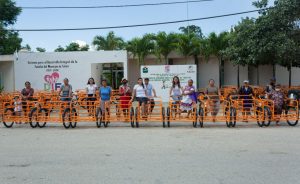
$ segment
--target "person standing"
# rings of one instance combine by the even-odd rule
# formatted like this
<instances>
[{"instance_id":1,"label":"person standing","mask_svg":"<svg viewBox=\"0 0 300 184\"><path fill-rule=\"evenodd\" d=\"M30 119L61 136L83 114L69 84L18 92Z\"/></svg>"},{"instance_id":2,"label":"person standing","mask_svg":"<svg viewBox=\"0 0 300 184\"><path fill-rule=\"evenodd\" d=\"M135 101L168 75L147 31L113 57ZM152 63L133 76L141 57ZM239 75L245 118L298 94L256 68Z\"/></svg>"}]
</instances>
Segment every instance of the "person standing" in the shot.
<instances>
[{"instance_id":1,"label":"person standing","mask_svg":"<svg viewBox=\"0 0 300 184\"><path fill-rule=\"evenodd\" d=\"M181 100L182 98L182 90L183 90L180 84L180 81L178 76L174 76L172 82L172 86L171 86L169 94L172 99L174 99L172 100L176 102L175 103Z\"/></svg>"},{"instance_id":2,"label":"person standing","mask_svg":"<svg viewBox=\"0 0 300 184\"><path fill-rule=\"evenodd\" d=\"M31 86L31 83L28 81L26 81L25 84L25 88L23 88L21 92L22 108L25 114L26 117L27 115L27 109L29 109L31 108L26 106L28 106L28 101L29 101L33 100L34 90Z\"/></svg>"},{"instance_id":3,"label":"person standing","mask_svg":"<svg viewBox=\"0 0 300 184\"><path fill-rule=\"evenodd\" d=\"M89 78L89 79L86 86L87 98L87 109L90 116L94 110L94 103L96 99L96 95L97 85L95 83L94 78Z\"/></svg>"},{"instance_id":4,"label":"person standing","mask_svg":"<svg viewBox=\"0 0 300 184\"><path fill-rule=\"evenodd\" d=\"M181 99L182 101L182 96L183 90L180 84L180 81L178 76L174 76L172 80L172 85L170 89L169 94L173 101L172 104L172 109L175 113L173 119L176 119L177 114L181 113L180 112L179 108L180 104Z\"/></svg>"},{"instance_id":5,"label":"person standing","mask_svg":"<svg viewBox=\"0 0 300 184\"><path fill-rule=\"evenodd\" d=\"M270 83L266 86L265 91L267 93L271 93L274 89L275 91L276 79L274 76L271 80L270 78Z\"/></svg>"},{"instance_id":6,"label":"person standing","mask_svg":"<svg viewBox=\"0 0 300 184\"><path fill-rule=\"evenodd\" d=\"M143 79L142 78L138 78L137 84L134 86L133 90L132 99L133 102L135 98L139 103L139 104L141 107L142 113L142 117L146 117L147 115L146 104L148 100L146 91L145 87L143 83Z\"/></svg>"},{"instance_id":7,"label":"person standing","mask_svg":"<svg viewBox=\"0 0 300 184\"><path fill-rule=\"evenodd\" d=\"M180 105L180 114L182 111L186 111L187 113L187 119L191 113L192 110L195 104L197 99L194 98L196 92L196 88L193 85L193 80L191 79L189 80L188 81L188 86L187 84L183 90L183 96Z\"/></svg>"},{"instance_id":8,"label":"person standing","mask_svg":"<svg viewBox=\"0 0 300 184\"><path fill-rule=\"evenodd\" d=\"M252 98L254 94L253 91L253 89L249 86L249 82L248 80L244 80L243 82L243 86L239 89L240 100L241 98L243 101L243 109L244 121L247 122L247 117L251 114L250 111L251 107L252 109L253 102Z\"/></svg>"},{"instance_id":9,"label":"person standing","mask_svg":"<svg viewBox=\"0 0 300 184\"><path fill-rule=\"evenodd\" d=\"M145 84L146 96L147 94L149 105L150 103L150 112L152 112L154 108L155 104L155 102L154 98L157 97L156 92L152 85L152 84L149 83L149 78L145 78L144 80ZM153 91L153 95L152 93Z\"/></svg>"},{"instance_id":10,"label":"person standing","mask_svg":"<svg viewBox=\"0 0 300 184\"><path fill-rule=\"evenodd\" d=\"M59 90L59 93L61 97L61 101L65 101L67 102L72 100L72 85L69 84L69 82L68 78L65 78L63 81L64 84L62 84Z\"/></svg>"},{"instance_id":11,"label":"person standing","mask_svg":"<svg viewBox=\"0 0 300 184\"><path fill-rule=\"evenodd\" d=\"M34 94L34 90L35 89L31 88L31 83L28 81L26 81L25 84L25 88L23 88L21 92L22 100L28 101L26 100L32 100Z\"/></svg>"},{"instance_id":12,"label":"person standing","mask_svg":"<svg viewBox=\"0 0 300 184\"><path fill-rule=\"evenodd\" d=\"M205 95L207 96L209 104L212 117L213 122L217 121L216 120L216 117L219 111L219 96L221 96L221 94L218 87L215 86L215 82L212 78L211 80L210 78L209 83L205 90Z\"/></svg>"},{"instance_id":13,"label":"person standing","mask_svg":"<svg viewBox=\"0 0 300 184\"><path fill-rule=\"evenodd\" d=\"M100 103L100 107L102 111L103 114L106 111L104 110L108 110L110 103L110 99L112 94L112 90L110 86L107 85L107 80L105 79L103 79L101 83L102 86L99 89Z\"/></svg>"},{"instance_id":14,"label":"person standing","mask_svg":"<svg viewBox=\"0 0 300 184\"><path fill-rule=\"evenodd\" d=\"M278 124L279 123L282 112L284 105L284 94L281 89L281 85L280 84L276 84L275 87L274 91L273 89L269 94L268 92L268 96L272 101L273 99L274 105L274 113L277 126Z\"/></svg>"},{"instance_id":15,"label":"person standing","mask_svg":"<svg viewBox=\"0 0 300 184\"><path fill-rule=\"evenodd\" d=\"M119 88L120 101L121 107L122 110L125 117L127 117L129 112L129 105L131 98L131 90L128 84L128 82L126 78L123 78L121 82L122 84Z\"/></svg>"},{"instance_id":16,"label":"person standing","mask_svg":"<svg viewBox=\"0 0 300 184\"><path fill-rule=\"evenodd\" d=\"M19 121L16 122L16 124L21 124L22 107L22 101L20 97L19 96L15 96L14 99L14 111L15 115Z\"/></svg>"}]
</instances>

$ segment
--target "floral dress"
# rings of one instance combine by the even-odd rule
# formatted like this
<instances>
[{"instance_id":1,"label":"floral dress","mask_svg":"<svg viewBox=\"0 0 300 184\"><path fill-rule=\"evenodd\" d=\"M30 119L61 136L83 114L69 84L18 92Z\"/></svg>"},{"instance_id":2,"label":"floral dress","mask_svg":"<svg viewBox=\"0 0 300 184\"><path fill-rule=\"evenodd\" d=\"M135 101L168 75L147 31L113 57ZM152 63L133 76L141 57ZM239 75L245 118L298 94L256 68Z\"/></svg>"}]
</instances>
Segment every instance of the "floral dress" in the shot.
<instances>
[{"instance_id":1,"label":"floral dress","mask_svg":"<svg viewBox=\"0 0 300 184\"><path fill-rule=\"evenodd\" d=\"M270 94L271 96L271 100L275 101L274 102L274 112L277 116L277 113L279 116L282 112L282 111L284 104L284 95L281 91L277 91L273 90Z\"/></svg>"},{"instance_id":2,"label":"floral dress","mask_svg":"<svg viewBox=\"0 0 300 184\"><path fill-rule=\"evenodd\" d=\"M193 86L186 86L183 91L183 94L188 94L190 95L183 95L180 105L180 109L183 111L188 111L192 110L193 106L193 103L195 103L194 99L193 101L193 96L195 92L195 87ZM190 92L191 94L189 94Z\"/></svg>"}]
</instances>

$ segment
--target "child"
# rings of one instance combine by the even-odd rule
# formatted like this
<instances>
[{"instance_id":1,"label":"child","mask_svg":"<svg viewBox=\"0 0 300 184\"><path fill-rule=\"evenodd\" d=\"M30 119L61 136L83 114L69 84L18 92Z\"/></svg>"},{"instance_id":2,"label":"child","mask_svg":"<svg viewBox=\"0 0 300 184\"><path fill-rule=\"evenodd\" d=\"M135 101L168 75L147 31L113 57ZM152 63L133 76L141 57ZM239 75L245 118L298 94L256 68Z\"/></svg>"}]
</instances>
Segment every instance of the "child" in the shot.
<instances>
[{"instance_id":1,"label":"child","mask_svg":"<svg viewBox=\"0 0 300 184\"><path fill-rule=\"evenodd\" d=\"M19 96L15 96L14 99L14 112L16 117L20 119L21 118L22 108L22 101L20 97ZM21 122L20 123L21 125Z\"/></svg>"}]
</instances>

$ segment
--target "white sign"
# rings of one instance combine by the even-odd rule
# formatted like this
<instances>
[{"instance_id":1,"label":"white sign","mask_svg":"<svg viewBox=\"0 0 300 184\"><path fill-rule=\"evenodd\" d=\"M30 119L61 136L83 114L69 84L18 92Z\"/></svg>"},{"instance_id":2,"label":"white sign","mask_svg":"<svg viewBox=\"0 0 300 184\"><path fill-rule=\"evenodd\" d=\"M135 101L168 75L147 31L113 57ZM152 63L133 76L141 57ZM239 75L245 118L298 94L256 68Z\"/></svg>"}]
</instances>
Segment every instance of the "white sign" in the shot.
<instances>
[{"instance_id":1,"label":"white sign","mask_svg":"<svg viewBox=\"0 0 300 184\"><path fill-rule=\"evenodd\" d=\"M194 81L194 86L197 86L196 75L197 77L196 65L156 65L152 66L141 66L141 77L144 78L149 78L149 83L151 83L156 91L158 96L162 97L164 103L169 101L170 94L169 96L170 89L172 85L172 80L174 76L178 76L180 80L181 86L183 86L187 85L188 80L191 79Z\"/></svg>"},{"instance_id":2,"label":"white sign","mask_svg":"<svg viewBox=\"0 0 300 184\"><path fill-rule=\"evenodd\" d=\"M70 83L73 87L73 90L78 89L84 89L86 85L89 78L93 76L100 76L100 70L94 66L94 64L103 63L123 63L125 69L127 66L127 55L126 51L97 51L93 52L87 51L89 52L57 52L33 53L29 52L23 53L22 52L18 53L18 59L16 59L14 63L15 71L15 90L21 90L24 86L24 81L30 81L31 85L34 89L45 90L57 90L63 82L63 78L68 78ZM127 71L124 71L124 76L127 77Z\"/></svg>"}]
</instances>

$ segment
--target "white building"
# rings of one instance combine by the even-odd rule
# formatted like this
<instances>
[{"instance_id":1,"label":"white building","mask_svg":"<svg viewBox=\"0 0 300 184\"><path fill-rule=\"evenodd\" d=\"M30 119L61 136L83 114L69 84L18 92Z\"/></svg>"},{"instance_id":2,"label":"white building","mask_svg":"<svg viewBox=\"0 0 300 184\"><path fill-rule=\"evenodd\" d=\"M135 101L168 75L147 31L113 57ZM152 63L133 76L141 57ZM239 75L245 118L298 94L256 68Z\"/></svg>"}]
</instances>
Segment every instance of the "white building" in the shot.
<instances>
[{"instance_id":1,"label":"white building","mask_svg":"<svg viewBox=\"0 0 300 184\"><path fill-rule=\"evenodd\" d=\"M33 89L46 90L55 89L61 84L64 78L68 78L74 89L84 89L89 77L93 77L99 86L101 79L105 78L113 81L111 86L115 87L119 85L122 77L128 78L132 86L140 75L139 62L130 55L127 55L127 51L81 51L79 52L48 52L44 53L28 52L20 52L14 55L0 55L0 86L4 86L4 91L8 91L21 90L24 86L24 81L31 81ZM211 57L208 62L204 58L199 57L197 86L201 88L205 87L209 79L215 79L217 86L219 83L219 60L215 57ZM240 66L239 78L241 84L244 79L249 79L251 84L256 85L258 81L260 86L264 86L268 83L273 74L273 67L268 65L258 66L259 72L257 76L257 68L245 66L245 67ZM234 66L228 61L224 63L224 75L223 77L224 85L237 85L237 66ZM278 82L284 85L288 85L288 72L286 68L279 66L275 66L275 74ZM170 54L171 63L175 65L194 64L194 58L185 58L175 53ZM300 85L300 68L292 68L292 86ZM156 57L150 55L145 60L145 65L161 65L162 63L158 62Z\"/></svg>"}]
</instances>

